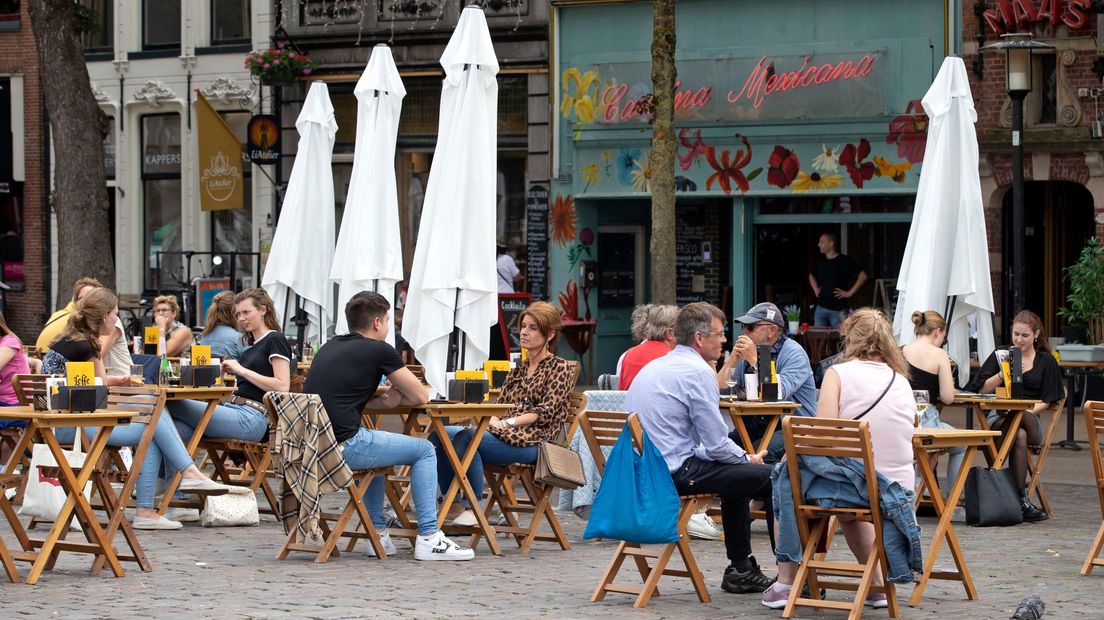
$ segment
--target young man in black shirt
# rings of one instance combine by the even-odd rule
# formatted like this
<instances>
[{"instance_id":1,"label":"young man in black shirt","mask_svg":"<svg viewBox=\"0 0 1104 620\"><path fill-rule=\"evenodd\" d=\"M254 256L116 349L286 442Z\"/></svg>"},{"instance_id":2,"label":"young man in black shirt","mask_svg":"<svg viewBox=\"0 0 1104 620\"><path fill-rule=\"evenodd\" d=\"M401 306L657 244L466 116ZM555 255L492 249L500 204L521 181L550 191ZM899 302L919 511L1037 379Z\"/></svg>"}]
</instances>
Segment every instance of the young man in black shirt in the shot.
<instances>
[{"instance_id":1,"label":"young man in black shirt","mask_svg":"<svg viewBox=\"0 0 1104 620\"><path fill-rule=\"evenodd\" d=\"M863 269L849 257L839 253L837 236L831 233L824 233L819 237L818 246L821 256L818 256L814 272L809 275L809 282L817 298L817 303L814 315L814 325L838 328L842 320L842 312L847 306L847 300L855 294L867 280L867 275Z\"/></svg>"},{"instance_id":2,"label":"young man in black shirt","mask_svg":"<svg viewBox=\"0 0 1104 620\"><path fill-rule=\"evenodd\" d=\"M361 426L361 414L364 408L389 409L404 405L421 405L428 401L428 391L404 364L398 352L385 342L389 326L389 303L382 295L368 291L355 294L344 308L350 332L327 342L314 357L303 392L319 394L331 421L335 438L341 445L344 459L352 470L361 470L398 465L412 465L410 486L417 516L419 533L414 549L415 560L471 560L474 556L473 550L461 547L447 538L438 528L436 499L437 475L435 450L429 441L389 432L367 429ZM387 530L383 507L384 488L382 478L375 478L365 493L365 503L388 555L397 552ZM381 378L388 378L389 388L380 390Z\"/></svg>"}]
</instances>

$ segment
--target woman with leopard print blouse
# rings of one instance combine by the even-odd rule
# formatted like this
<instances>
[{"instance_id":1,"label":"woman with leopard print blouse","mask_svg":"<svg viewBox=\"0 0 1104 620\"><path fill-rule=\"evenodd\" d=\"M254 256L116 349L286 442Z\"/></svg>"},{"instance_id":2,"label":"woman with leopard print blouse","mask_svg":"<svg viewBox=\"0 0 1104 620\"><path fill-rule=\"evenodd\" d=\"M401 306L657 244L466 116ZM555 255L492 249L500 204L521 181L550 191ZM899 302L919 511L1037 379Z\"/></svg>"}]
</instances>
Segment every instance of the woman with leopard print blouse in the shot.
<instances>
[{"instance_id":1,"label":"woman with leopard print blouse","mask_svg":"<svg viewBox=\"0 0 1104 620\"><path fill-rule=\"evenodd\" d=\"M569 412L568 397L574 386L574 376L566 361L554 354L562 323L560 312L548 302L534 302L520 316L520 346L527 351L527 359L509 373L502 387L498 402L516 405L502 418L493 417L467 473L467 477L477 497L481 497L483 488L483 464L536 463L538 444L556 438ZM438 451L438 480L442 493L446 493L454 478L454 472L443 454L435 436L430 436ZM473 436L474 429L449 425L447 431L458 454L464 454ZM469 507L452 520L454 525L476 525L476 518Z\"/></svg>"}]
</instances>

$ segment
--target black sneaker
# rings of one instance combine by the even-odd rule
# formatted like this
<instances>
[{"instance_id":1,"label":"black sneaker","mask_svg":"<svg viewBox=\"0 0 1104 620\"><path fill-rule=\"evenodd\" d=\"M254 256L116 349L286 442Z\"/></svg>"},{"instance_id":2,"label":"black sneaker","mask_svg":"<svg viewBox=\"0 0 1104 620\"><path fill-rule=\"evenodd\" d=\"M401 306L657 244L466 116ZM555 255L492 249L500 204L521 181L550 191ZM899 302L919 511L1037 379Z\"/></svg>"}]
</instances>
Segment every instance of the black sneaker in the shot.
<instances>
[{"instance_id":1,"label":"black sneaker","mask_svg":"<svg viewBox=\"0 0 1104 620\"><path fill-rule=\"evenodd\" d=\"M739 594L745 594L752 593L761 594L773 583L772 579L763 574L759 567L753 564L750 569L741 572L732 566L726 568L721 586L724 591Z\"/></svg>"}]
</instances>

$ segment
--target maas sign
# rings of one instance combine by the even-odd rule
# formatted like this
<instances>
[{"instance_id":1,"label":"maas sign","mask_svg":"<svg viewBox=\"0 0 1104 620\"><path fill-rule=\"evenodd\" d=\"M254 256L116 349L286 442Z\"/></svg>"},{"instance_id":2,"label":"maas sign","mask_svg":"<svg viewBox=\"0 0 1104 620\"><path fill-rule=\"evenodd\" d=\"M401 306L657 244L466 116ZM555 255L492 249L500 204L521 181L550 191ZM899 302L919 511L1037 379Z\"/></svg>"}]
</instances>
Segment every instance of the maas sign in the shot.
<instances>
[{"instance_id":1,"label":"maas sign","mask_svg":"<svg viewBox=\"0 0 1104 620\"><path fill-rule=\"evenodd\" d=\"M260 165L273 164L277 163L281 154L279 129L276 117L272 115L254 115L248 125L248 139L246 156L252 163Z\"/></svg>"}]
</instances>

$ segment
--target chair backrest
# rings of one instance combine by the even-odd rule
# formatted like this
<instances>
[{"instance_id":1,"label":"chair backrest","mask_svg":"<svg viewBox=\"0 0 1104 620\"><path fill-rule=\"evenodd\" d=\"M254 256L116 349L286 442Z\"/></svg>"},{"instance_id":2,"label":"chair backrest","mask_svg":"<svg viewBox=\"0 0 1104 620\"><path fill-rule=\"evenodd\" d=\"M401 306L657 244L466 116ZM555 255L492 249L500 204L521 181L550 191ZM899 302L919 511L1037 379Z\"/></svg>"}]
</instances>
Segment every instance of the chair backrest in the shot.
<instances>
[{"instance_id":1,"label":"chair backrest","mask_svg":"<svg viewBox=\"0 0 1104 620\"><path fill-rule=\"evenodd\" d=\"M828 327L810 327L804 335L805 345L810 359L810 363L814 366L821 360L834 354L835 352L833 345L839 342L839 334L838 330Z\"/></svg>"},{"instance_id":2,"label":"chair backrest","mask_svg":"<svg viewBox=\"0 0 1104 620\"><path fill-rule=\"evenodd\" d=\"M621 411L599 411L587 409L580 418L580 427L599 474L604 474L605 456L602 447L612 447L616 442L632 413Z\"/></svg>"},{"instance_id":3,"label":"chair backrest","mask_svg":"<svg viewBox=\"0 0 1104 620\"><path fill-rule=\"evenodd\" d=\"M1083 411L1088 433L1088 439L1095 475L1096 485L1102 516L1104 516L1104 455L1102 451L1101 441L1104 441L1104 401L1088 401L1084 404Z\"/></svg>"},{"instance_id":4,"label":"chair backrest","mask_svg":"<svg viewBox=\"0 0 1104 620\"><path fill-rule=\"evenodd\" d=\"M108 391L108 408L120 409L137 413L131 422L151 423L153 414L163 410L166 401L166 397L163 391L155 387L111 386Z\"/></svg>"},{"instance_id":5,"label":"chair backrest","mask_svg":"<svg viewBox=\"0 0 1104 620\"><path fill-rule=\"evenodd\" d=\"M790 481L801 480L799 469L799 456L821 456L859 459L863 464L868 494L875 504L875 509L871 511L871 519L877 532L881 531L880 511L876 507L878 492L877 479L868 422L864 420L851 420L786 416L782 422ZM804 504L800 484L791 484L795 507ZM807 536L808 532L802 531L802 537Z\"/></svg>"},{"instance_id":6,"label":"chair backrest","mask_svg":"<svg viewBox=\"0 0 1104 620\"><path fill-rule=\"evenodd\" d=\"M563 440L566 445L570 443L580 423L580 418L586 409L588 401L588 397L583 393L577 391L573 391L569 394L568 403L569 409L567 417L565 421L566 429Z\"/></svg>"},{"instance_id":7,"label":"chair backrest","mask_svg":"<svg viewBox=\"0 0 1104 620\"><path fill-rule=\"evenodd\" d=\"M46 380L61 375L23 374L18 374L13 376L11 381L16 396L21 406L32 406L34 398L38 397L42 401L40 406L45 407L46 385Z\"/></svg>"},{"instance_id":8,"label":"chair backrest","mask_svg":"<svg viewBox=\"0 0 1104 620\"><path fill-rule=\"evenodd\" d=\"M425 373L424 366L418 365L406 365L406 367L421 383L426 384Z\"/></svg>"},{"instance_id":9,"label":"chair backrest","mask_svg":"<svg viewBox=\"0 0 1104 620\"><path fill-rule=\"evenodd\" d=\"M581 372L581 363L577 360L567 360L568 368L572 372L573 376L572 385L573 387L578 384L578 380L580 376Z\"/></svg>"},{"instance_id":10,"label":"chair backrest","mask_svg":"<svg viewBox=\"0 0 1104 620\"><path fill-rule=\"evenodd\" d=\"M262 401L266 409L269 420L269 428L274 432L279 422L278 414L272 401L269 396L269 393L264 393ZM273 432L269 434L274 437L275 433Z\"/></svg>"}]
</instances>

